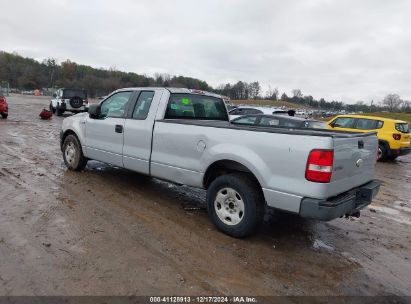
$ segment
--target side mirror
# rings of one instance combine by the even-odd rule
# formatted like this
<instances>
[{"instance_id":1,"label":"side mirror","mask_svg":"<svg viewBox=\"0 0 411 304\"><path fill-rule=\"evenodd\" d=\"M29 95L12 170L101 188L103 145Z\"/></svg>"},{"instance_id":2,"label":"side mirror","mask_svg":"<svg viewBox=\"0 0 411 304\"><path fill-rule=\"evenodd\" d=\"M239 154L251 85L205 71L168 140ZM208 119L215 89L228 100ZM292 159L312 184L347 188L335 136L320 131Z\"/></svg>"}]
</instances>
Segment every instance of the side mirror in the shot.
<instances>
[{"instance_id":1,"label":"side mirror","mask_svg":"<svg viewBox=\"0 0 411 304\"><path fill-rule=\"evenodd\" d=\"M99 104L93 104L89 106L88 113L89 113L89 117L93 119L97 119L100 118L101 114L101 105Z\"/></svg>"}]
</instances>

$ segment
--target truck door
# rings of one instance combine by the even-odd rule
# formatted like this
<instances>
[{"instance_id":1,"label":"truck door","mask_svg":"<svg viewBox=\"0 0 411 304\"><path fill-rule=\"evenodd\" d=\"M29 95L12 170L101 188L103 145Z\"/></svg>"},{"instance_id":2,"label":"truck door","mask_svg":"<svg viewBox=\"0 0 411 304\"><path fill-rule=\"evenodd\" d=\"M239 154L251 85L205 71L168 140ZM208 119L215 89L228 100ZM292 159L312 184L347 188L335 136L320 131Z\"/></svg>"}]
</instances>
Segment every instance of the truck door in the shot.
<instances>
[{"instance_id":1,"label":"truck door","mask_svg":"<svg viewBox=\"0 0 411 304\"><path fill-rule=\"evenodd\" d=\"M86 124L86 142L85 153L86 157L118 166L123 167L122 154L124 135L125 114L127 109L128 104L133 94L133 91L122 91L112 95L102 102L101 109L101 115L98 119L88 118Z\"/></svg>"},{"instance_id":2,"label":"truck door","mask_svg":"<svg viewBox=\"0 0 411 304\"><path fill-rule=\"evenodd\" d=\"M128 169L146 174L150 174L150 165L151 147L153 127L158 103L161 97L162 93L149 90L145 90L138 92L138 97L131 109L131 113L127 117L125 122L124 135L123 158L124 167Z\"/></svg>"}]
</instances>

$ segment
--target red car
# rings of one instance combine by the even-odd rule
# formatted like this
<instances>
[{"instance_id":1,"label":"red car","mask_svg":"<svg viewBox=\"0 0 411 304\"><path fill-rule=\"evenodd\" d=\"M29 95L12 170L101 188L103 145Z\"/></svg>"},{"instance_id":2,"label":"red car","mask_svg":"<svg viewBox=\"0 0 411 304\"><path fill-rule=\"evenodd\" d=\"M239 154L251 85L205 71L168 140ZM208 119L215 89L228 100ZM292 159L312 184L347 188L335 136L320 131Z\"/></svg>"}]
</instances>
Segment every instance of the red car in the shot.
<instances>
[{"instance_id":1,"label":"red car","mask_svg":"<svg viewBox=\"0 0 411 304\"><path fill-rule=\"evenodd\" d=\"M6 99L6 97L2 95L0 95L0 114L5 120L8 116L8 105Z\"/></svg>"}]
</instances>

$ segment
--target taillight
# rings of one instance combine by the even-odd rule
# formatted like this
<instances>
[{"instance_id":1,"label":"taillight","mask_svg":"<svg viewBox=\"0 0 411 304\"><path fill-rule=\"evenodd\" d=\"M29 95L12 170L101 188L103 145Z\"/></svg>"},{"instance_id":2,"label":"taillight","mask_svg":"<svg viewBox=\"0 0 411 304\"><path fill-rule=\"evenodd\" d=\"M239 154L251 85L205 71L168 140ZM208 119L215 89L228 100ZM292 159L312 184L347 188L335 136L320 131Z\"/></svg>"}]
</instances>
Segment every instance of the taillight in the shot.
<instances>
[{"instance_id":1,"label":"taillight","mask_svg":"<svg viewBox=\"0 0 411 304\"><path fill-rule=\"evenodd\" d=\"M309 155L307 162L306 170L305 175L306 179L313 182L325 183L329 183L331 179L332 175L333 164L334 150L312 150Z\"/></svg>"},{"instance_id":2,"label":"taillight","mask_svg":"<svg viewBox=\"0 0 411 304\"><path fill-rule=\"evenodd\" d=\"M392 135L394 139L395 140L400 140L401 138L401 134L394 134Z\"/></svg>"}]
</instances>

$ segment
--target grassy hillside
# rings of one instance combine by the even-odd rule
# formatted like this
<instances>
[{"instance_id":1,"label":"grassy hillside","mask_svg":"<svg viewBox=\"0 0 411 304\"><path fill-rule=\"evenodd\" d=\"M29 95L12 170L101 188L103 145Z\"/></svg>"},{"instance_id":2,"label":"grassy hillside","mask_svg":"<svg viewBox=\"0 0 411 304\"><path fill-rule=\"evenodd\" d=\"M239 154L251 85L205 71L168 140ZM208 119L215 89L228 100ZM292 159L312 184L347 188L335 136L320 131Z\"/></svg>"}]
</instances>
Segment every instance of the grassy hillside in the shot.
<instances>
[{"instance_id":1,"label":"grassy hillside","mask_svg":"<svg viewBox=\"0 0 411 304\"><path fill-rule=\"evenodd\" d=\"M280 107L284 106L287 108L309 108L309 107L284 101L261 100L248 99L250 100L231 100L232 104L239 105L248 105L263 106Z\"/></svg>"},{"instance_id":2,"label":"grassy hillside","mask_svg":"<svg viewBox=\"0 0 411 304\"><path fill-rule=\"evenodd\" d=\"M406 121L411 125L411 113L400 113L382 112L379 112L375 113L365 113L360 115L376 116L395 119Z\"/></svg>"}]
</instances>

